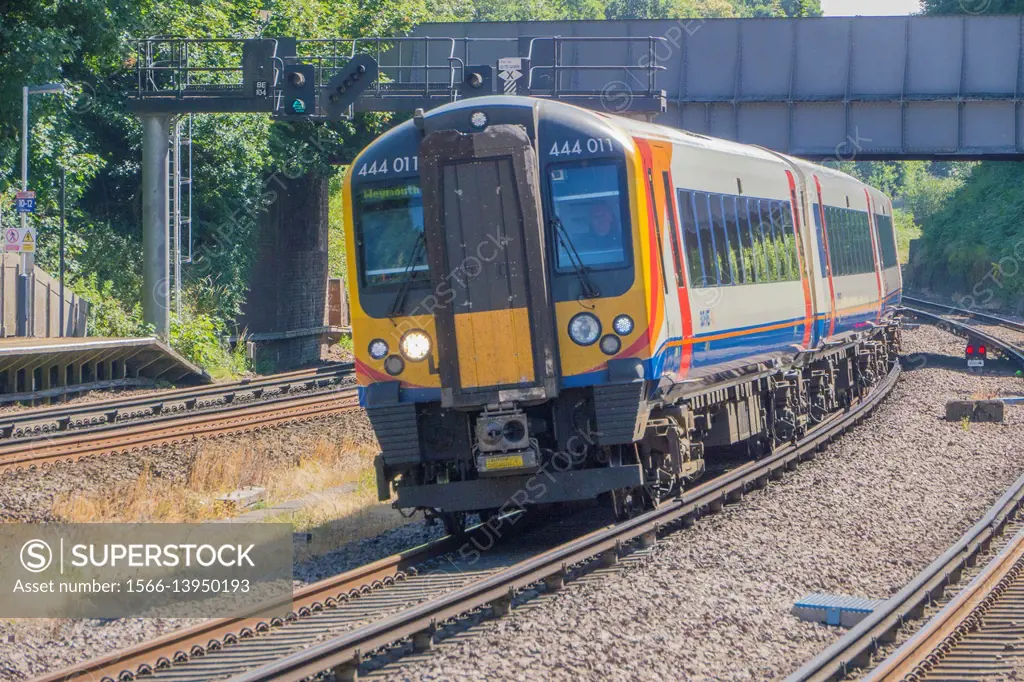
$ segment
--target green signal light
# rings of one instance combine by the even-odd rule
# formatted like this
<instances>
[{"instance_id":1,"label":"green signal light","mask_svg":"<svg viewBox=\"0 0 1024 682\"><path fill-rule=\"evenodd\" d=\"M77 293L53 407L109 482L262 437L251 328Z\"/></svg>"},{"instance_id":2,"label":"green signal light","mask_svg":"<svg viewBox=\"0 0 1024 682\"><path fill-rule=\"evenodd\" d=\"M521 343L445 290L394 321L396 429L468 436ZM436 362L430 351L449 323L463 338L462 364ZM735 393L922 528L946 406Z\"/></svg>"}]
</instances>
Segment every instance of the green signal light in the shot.
<instances>
[{"instance_id":1,"label":"green signal light","mask_svg":"<svg viewBox=\"0 0 1024 682\"><path fill-rule=\"evenodd\" d=\"M299 114L305 113L306 109L305 102L301 99L296 99L291 103L291 108L294 113Z\"/></svg>"}]
</instances>

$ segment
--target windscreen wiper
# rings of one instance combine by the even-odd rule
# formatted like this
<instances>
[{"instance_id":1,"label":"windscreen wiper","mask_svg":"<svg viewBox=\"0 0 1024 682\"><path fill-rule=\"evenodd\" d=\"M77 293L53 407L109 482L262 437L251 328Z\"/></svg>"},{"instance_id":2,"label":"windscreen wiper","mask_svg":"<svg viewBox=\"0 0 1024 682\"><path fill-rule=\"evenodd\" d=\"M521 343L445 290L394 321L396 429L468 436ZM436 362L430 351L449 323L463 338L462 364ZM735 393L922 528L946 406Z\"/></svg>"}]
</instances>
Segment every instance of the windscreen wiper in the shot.
<instances>
[{"instance_id":1,"label":"windscreen wiper","mask_svg":"<svg viewBox=\"0 0 1024 682\"><path fill-rule=\"evenodd\" d=\"M591 281L587 273L587 269L582 260L578 252L572 242L567 230L561 220L557 216L551 219L558 233L559 240L566 252L576 274L580 281L584 297L589 298L596 298L600 296L598 291Z\"/></svg>"},{"instance_id":2,"label":"windscreen wiper","mask_svg":"<svg viewBox=\"0 0 1024 682\"><path fill-rule=\"evenodd\" d=\"M424 232L419 232L412 249L408 263L402 275L401 285L392 304L388 317L391 318L398 316L401 312L407 292L412 280L413 269L416 265L422 251L425 247L425 241Z\"/></svg>"}]
</instances>

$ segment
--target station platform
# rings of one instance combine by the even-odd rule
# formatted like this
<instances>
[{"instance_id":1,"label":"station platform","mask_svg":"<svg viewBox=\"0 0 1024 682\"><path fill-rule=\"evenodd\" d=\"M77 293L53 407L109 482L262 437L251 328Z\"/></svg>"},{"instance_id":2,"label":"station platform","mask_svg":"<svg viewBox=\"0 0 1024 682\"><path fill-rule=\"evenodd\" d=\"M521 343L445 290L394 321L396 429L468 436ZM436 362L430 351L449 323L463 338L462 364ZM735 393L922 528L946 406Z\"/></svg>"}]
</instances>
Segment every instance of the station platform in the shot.
<instances>
[{"instance_id":1,"label":"station platform","mask_svg":"<svg viewBox=\"0 0 1024 682\"><path fill-rule=\"evenodd\" d=\"M0 404L15 402L59 399L63 396L100 389L155 386L159 381L171 384L191 384L210 383L211 379L207 373L170 348L166 343L154 337L128 338L85 337L40 338L8 337L0 339Z\"/></svg>"}]
</instances>

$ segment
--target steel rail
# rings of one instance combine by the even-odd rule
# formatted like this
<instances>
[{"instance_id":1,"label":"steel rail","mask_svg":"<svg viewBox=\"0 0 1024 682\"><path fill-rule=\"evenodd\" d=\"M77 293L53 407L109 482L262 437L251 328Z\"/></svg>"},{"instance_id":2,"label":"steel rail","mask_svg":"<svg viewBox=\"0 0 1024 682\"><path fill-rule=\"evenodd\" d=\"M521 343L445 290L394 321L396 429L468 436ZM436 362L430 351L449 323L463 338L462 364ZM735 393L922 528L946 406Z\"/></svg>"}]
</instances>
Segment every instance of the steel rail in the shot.
<instances>
[{"instance_id":1,"label":"steel rail","mask_svg":"<svg viewBox=\"0 0 1024 682\"><path fill-rule=\"evenodd\" d=\"M358 400L355 387L300 398L284 397L256 405L223 407L183 416L168 416L146 423L129 426L115 424L44 441L19 442L0 448L0 473L8 470L74 460L89 456L97 456L138 451L146 448L180 443L279 426L284 424L311 420L357 408Z\"/></svg>"},{"instance_id":2,"label":"steel rail","mask_svg":"<svg viewBox=\"0 0 1024 682\"><path fill-rule=\"evenodd\" d=\"M986 551L994 538L1001 534L1003 528L1020 509L1024 500L1024 476L1021 476L997 501L984 517L979 521L952 546L898 592L841 638L787 678L787 682L819 682L844 679L853 669L865 667L880 644L893 641L897 632L907 621L919 619L924 615L924 609L942 595L947 586L958 582L964 569L974 562L979 553Z\"/></svg>"},{"instance_id":3,"label":"steel rail","mask_svg":"<svg viewBox=\"0 0 1024 682\"><path fill-rule=\"evenodd\" d=\"M990 346L997 348L1008 358L1020 367L1024 369L1024 349L1018 347L976 327L943 317L944 315L904 306L900 310L920 319L930 320L947 329L945 330L961 335L976 338L983 341Z\"/></svg>"},{"instance_id":4,"label":"steel rail","mask_svg":"<svg viewBox=\"0 0 1024 682\"><path fill-rule=\"evenodd\" d=\"M353 373L353 363L338 363L331 365L228 383L162 391L140 396L132 396L17 412L0 415L0 443L31 440L69 432L83 432L91 426L121 424L127 421L152 417L165 413L193 412L208 407L219 401L226 405L247 397L259 400L268 392L290 393L299 387L306 391L324 387L340 381ZM32 429L28 436L18 437L17 433ZM76 423L76 416L82 419Z\"/></svg>"},{"instance_id":5,"label":"steel rail","mask_svg":"<svg viewBox=\"0 0 1024 682\"><path fill-rule=\"evenodd\" d=\"M638 517L572 541L445 595L232 678L233 682L262 682L306 679L324 671L356 664L363 654L419 633L430 633L435 624L489 604L506 600L516 591L545 579L564 576L570 566L610 552L618 553L624 544L638 538L653 541L658 530L668 524L679 522L685 527L703 513L720 511L727 501L738 501L748 490L766 487L769 478L780 478L786 470L795 469L800 461L813 458L816 452L848 428L864 419L892 389L901 373L898 363L869 395L849 410L822 424L800 442L759 461L750 462L691 490Z\"/></svg>"},{"instance_id":6,"label":"steel rail","mask_svg":"<svg viewBox=\"0 0 1024 682\"><path fill-rule=\"evenodd\" d=\"M271 621L255 618L218 618L168 633L158 638L35 678L32 682L63 682L73 680L124 680L158 670L238 640L252 637L286 621L292 621L357 596L366 594L403 580L420 564L454 550L463 541L447 536L431 542L300 588L293 593L291 612ZM469 530L470 536L479 530L479 526Z\"/></svg>"},{"instance_id":7,"label":"steel rail","mask_svg":"<svg viewBox=\"0 0 1024 682\"><path fill-rule=\"evenodd\" d=\"M1009 319L990 314L949 305L911 297L903 296L902 301L909 303L917 308L928 307L944 310L948 314L969 317L979 321L1008 328L1017 331L1024 332L1024 322Z\"/></svg>"},{"instance_id":8,"label":"steel rail","mask_svg":"<svg viewBox=\"0 0 1024 682\"><path fill-rule=\"evenodd\" d=\"M917 682L924 679L928 673L941 665L946 658L957 653L974 650L969 633L986 629L987 613L1002 602L1015 602L1014 614L1020 613L1020 578L1024 569L1024 529L1017 532L1012 540L985 568L978 576L920 630L867 676L864 682L897 681ZM985 658L995 659L994 652L982 650L972 664L980 668ZM1014 624L1011 628L1023 635L1024 630ZM1014 585L1015 593L1007 594ZM1000 645L999 654L1006 650Z\"/></svg>"}]
</instances>

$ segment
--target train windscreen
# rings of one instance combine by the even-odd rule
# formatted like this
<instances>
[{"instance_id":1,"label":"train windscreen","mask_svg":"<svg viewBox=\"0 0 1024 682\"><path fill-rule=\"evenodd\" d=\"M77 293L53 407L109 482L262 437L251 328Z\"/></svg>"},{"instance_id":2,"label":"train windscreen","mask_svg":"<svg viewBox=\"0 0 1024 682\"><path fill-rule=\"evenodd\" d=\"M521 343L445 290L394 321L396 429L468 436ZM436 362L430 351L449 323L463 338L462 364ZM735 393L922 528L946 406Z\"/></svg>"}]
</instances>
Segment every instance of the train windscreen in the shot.
<instances>
[{"instance_id":1,"label":"train windscreen","mask_svg":"<svg viewBox=\"0 0 1024 682\"><path fill-rule=\"evenodd\" d=\"M427 279L429 276L424 238L424 222L421 191L417 183L406 183L398 185L364 187L355 192L355 215L357 226L357 246L362 284L367 287Z\"/></svg>"},{"instance_id":2,"label":"train windscreen","mask_svg":"<svg viewBox=\"0 0 1024 682\"><path fill-rule=\"evenodd\" d=\"M584 165L561 166L549 169L549 177L554 216L561 224L568 239L560 241L556 256L556 268L560 271L571 271L577 254L582 265L588 268L607 269L627 265L628 234L623 221L623 198L620 192L620 176L618 163L591 163Z\"/></svg>"}]
</instances>

